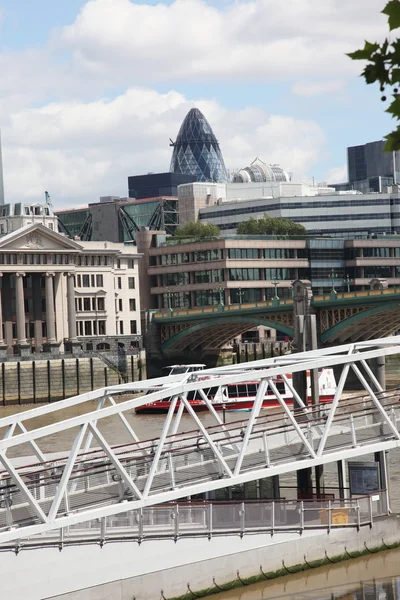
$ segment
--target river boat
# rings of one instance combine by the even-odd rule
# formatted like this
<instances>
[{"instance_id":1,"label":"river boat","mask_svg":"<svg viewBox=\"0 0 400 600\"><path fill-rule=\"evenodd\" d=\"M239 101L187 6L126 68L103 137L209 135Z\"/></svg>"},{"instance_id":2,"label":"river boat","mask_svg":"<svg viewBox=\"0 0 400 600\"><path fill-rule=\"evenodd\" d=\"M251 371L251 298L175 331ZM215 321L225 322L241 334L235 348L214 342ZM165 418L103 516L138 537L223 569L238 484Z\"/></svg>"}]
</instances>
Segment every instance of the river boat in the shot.
<instances>
[{"instance_id":1,"label":"river boat","mask_svg":"<svg viewBox=\"0 0 400 600\"><path fill-rule=\"evenodd\" d=\"M202 388L216 411L246 411L252 409L258 388L258 382L250 381L229 384L219 387ZM318 380L320 403L327 403L332 401L335 395L336 385L333 369L323 369L319 372ZM278 376L273 381L280 395L287 405L293 406L293 394L290 388L291 386L292 374L287 374L287 383L282 377ZM135 409L136 414L166 413L170 406L170 397L166 399L143 405ZM197 412L209 410L199 391L193 391L188 393L187 399L192 408ZM279 402L268 384L262 405L263 409L278 407ZM311 375L307 371L307 403L311 404ZM200 374L194 378L198 381L210 378L212 376ZM188 369L194 365L179 365L179 367L186 367L183 374L194 371ZM176 411L181 403L178 399ZM148 394L157 390L153 388Z\"/></svg>"}]
</instances>

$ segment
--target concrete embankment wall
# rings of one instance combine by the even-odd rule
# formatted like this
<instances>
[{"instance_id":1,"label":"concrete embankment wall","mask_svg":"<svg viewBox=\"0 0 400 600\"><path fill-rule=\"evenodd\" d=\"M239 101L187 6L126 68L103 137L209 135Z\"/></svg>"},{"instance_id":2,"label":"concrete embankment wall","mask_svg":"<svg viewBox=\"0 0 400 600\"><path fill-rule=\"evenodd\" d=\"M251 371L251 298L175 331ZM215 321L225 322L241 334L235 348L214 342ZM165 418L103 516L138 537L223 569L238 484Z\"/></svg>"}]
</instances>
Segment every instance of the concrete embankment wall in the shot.
<instances>
[{"instance_id":1,"label":"concrete embankment wall","mask_svg":"<svg viewBox=\"0 0 400 600\"><path fill-rule=\"evenodd\" d=\"M120 373L106 364L99 357L71 358L56 358L45 360L14 361L2 363L0 371L0 405L27 404L32 403L51 402L83 393L108 385L124 383ZM129 356L126 365L126 381L136 381L145 377L145 365L143 360L135 356Z\"/></svg>"},{"instance_id":2,"label":"concrete embankment wall","mask_svg":"<svg viewBox=\"0 0 400 600\"><path fill-rule=\"evenodd\" d=\"M2 597L17 600L56 600L158 600L163 594L166 599L183 595L188 591L187 583L193 591L213 587L213 577L219 585L236 579L238 570L242 578L259 575L261 565L265 573L281 569L283 559L287 568L304 562L304 554L308 561L323 559L326 551L331 558L343 554L345 546L349 552L365 550L364 542L371 549L382 544L382 538L387 545L400 541L400 518L390 517L377 519L371 529L367 526L360 529L339 529L331 531L304 531L302 535L291 533L245 535L242 539L238 536L221 536L210 539L204 538L174 540L143 541L141 545L135 542L109 543L103 547L83 545L74 547L66 547L60 552L54 548L22 551L16 556L11 552L1 553L0 576L2 584Z\"/></svg>"}]
</instances>

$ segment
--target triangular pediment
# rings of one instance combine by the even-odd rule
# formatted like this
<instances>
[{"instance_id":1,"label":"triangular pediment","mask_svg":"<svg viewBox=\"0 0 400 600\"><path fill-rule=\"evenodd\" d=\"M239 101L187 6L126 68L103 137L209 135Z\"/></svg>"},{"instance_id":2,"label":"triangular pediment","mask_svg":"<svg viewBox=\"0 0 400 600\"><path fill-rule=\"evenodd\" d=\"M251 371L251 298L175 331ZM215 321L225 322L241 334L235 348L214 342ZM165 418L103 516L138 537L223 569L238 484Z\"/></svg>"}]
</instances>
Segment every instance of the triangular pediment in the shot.
<instances>
[{"instance_id":1,"label":"triangular pediment","mask_svg":"<svg viewBox=\"0 0 400 600\"><path fill-rule=\"evenodd\" d=\"M32 224L10 233L0 239L0 252L5 251L43 251L47 252L58 251L78 251L83 248L76 242L40 224Z\"/></svg>"}]
</instances>

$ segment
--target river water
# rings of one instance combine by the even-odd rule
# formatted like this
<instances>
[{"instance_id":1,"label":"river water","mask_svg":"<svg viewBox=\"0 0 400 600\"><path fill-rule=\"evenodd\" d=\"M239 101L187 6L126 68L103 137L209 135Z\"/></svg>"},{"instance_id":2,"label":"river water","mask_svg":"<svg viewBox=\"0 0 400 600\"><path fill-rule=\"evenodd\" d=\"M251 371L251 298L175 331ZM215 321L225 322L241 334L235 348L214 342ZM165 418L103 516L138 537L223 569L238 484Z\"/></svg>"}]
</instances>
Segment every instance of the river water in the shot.
<instances>
[{"instance_id":1,"label":"river water","mask_svg":"<svg viewBox=\"0 0 400 600\"><path fill-rule=\"evenodd\" d=\"M220 600L257 600L277 598L297 599L390 600L400 599L400 549L317 569L267 582L256 584L219 595ZM135 415L132 410L124 414L141 440L159 437L166 415ZM389 460L391 510L400 513L400 449L390 451ZM110 444L124 444L132 441L121 421L114 417L101 421L101 431ZM61 434L54 435L40 440L40 447L43 452L60 452L69 450L77 430L72 429ZM400 384L400 359L391 361L387 367L387 388ZM62 417L66 419L96 409L96 402L91 402L63 411ZM24 423L28 429L44 426L57 420L54 413ZM0 407L0 418L27 410L33 406L14 406L12 407ZM326 465L325 470L325 484L327 488L336 478L335 465ZM8 456L30 456L34 453L29 446L9 450ZM184 415L179 430L186 431L194 429L193 422L190 417ZM295 486L294 476L288 475L281 478L281 486ZM199 413L199 418L207 425L216 425L209 413ZM227 413L226 418L227 422L241 420L241 413ZM247 419L247 413L243 413L243 424ZM0 429L0 437L4 436L4 430Z\"/></svg>"}]
</instances>

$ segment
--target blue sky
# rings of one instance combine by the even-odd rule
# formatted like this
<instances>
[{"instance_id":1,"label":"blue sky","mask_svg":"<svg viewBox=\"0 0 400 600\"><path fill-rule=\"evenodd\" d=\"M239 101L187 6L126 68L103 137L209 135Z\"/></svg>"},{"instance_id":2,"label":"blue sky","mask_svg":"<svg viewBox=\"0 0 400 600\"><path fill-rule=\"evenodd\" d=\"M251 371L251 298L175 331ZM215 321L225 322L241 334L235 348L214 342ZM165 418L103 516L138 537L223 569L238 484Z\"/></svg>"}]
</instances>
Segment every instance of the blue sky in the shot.
<instances>
[{"instance_id":1,"label":"blue sky","mask_svg":"<svg viewBox=\"0 0 400 600\"><path fill-rule=\"evenodd\" d=\"M169 169L170 148L167 140L176 136L181 120L192 105L204 111L219 140L229 169L244 167L258 155L268 162L278 162L298 179L341 180L345 178L346 146L381 139L392 127L376 88L366 86L358 76L362 64L353 65L344 53L358 47L366 39L380 39L386 32L385 20L378 14L384 4L378 0L355 0L344 5L343 0L270 0L174 0L159 2L152 0L69 0L63 3L47 0L3 0L0 9L0 40L1 90L0 125L2 129L6 194L9 201L38 198L49 187L57 206L79 205L107 194L127 195L127 175Z\"/></svg>"}]
</instances>

